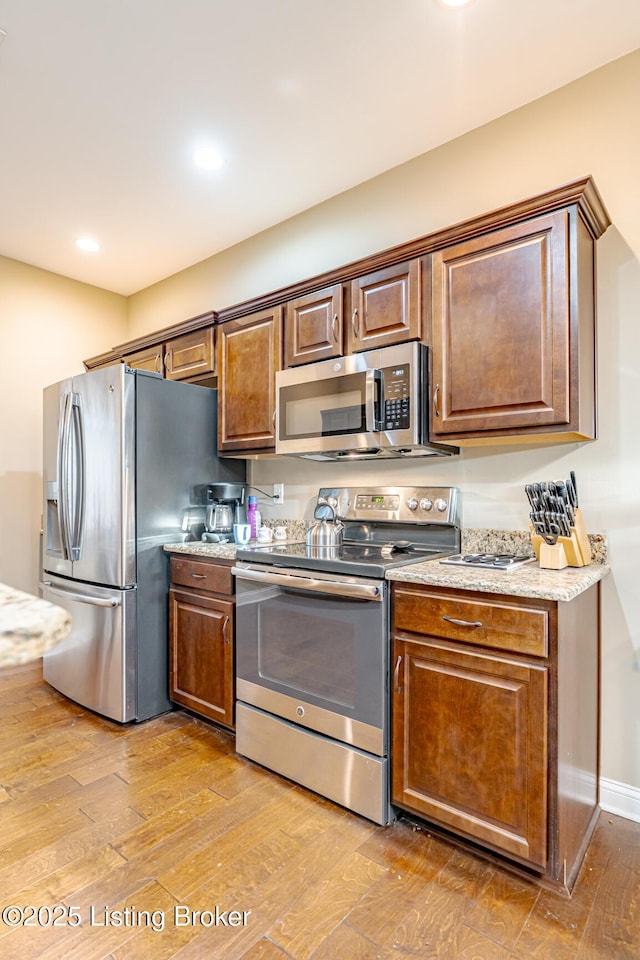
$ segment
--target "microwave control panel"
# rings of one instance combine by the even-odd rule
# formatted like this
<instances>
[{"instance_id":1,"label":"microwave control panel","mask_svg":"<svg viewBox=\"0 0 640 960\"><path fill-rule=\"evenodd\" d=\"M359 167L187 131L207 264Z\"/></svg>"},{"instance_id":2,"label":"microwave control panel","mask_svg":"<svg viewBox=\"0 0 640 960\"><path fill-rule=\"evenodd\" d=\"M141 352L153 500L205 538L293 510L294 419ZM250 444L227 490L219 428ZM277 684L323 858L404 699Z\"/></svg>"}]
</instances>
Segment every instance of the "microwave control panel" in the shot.
<instances>
[{"instance_id":1,"label":"microwave control panel","mask_svg":"<svg viewBox=\"0 0 640 960\"><path fill-rule=\"evenodd\" d=\"M390 367L383 368L383 414L382 418L384 430L398 430L410 428L410 365L406 363Z\"/></svg>"}]
</instances>

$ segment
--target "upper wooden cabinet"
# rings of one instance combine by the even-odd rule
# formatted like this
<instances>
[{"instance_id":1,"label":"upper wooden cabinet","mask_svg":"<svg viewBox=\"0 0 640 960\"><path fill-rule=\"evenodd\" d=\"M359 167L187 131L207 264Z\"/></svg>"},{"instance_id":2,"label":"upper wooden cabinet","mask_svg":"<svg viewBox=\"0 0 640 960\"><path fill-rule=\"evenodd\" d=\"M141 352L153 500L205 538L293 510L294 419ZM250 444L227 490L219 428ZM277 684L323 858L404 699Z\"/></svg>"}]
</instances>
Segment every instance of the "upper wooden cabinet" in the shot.
<instances>
[{"instance_id":1,"label":"upper wooden cabinet","mask_svg":"<svg viewBox=\"0 0 640 960\"><path fill-rule=\"evenodd\" d=\"M170 340L165 344L165 377L174 380L192 379L198 377L215 375L216 371L215 326L211 326L179 336Z\"/></svg>"},{"instance_id":2,"label":"upper wooden cabinet","mask_svg":"<svg viewBox=\"0 0 640 960\"><path fill-rule=\"evenodd\" d=\"M218 448L220 452L239 451L263 451L275 448L275 373L281 368L282 348L282 307L273 308L221 324L218 329L218 363L219 385L218 416Z\"/></svg>"},{"instance_id":3,"label":"upper wooden cabinet","mask_svg":"<svg viewBox=\"0 0 640 960\"><path fill-rule=\"evenodd\" d=\"M132 369L141 369L153 372L160 373L164 373L164 344L160 343L123 355L124 363Z\"/></svg>"},{"instance_id":4,"label":"upper wooden cabinet","mask_svg":"<svg viewBox=\"0 0 640 960\"><path fill-rule=\"evenodd\" d=\"M285 306L284 366L287 367L342 355L343 351L343 309L344 293L342 284L337 284L291 300Z\"/></svg>"},{"instance_id":5,"label":"upper wooden cabinet","mask_svg":"<svg viewBox=\"0 0 640 960\"><path fill-rule=\"evenodd\" d=\"M351 282L351 314L346 331L346 352L350 353L392 345L414 339L420 339L422 335L421 263L419 258L408 262L381 269L357 278Z\"/></svg>"},{"instance_id":6,"label":"upper wooden cabinet","mask_svg":"<svg viewBox=\"0 0 640 960\"><path fill-rule=\"evenodd\" d=\"M437 441L468 442L496 442L500 438L587 440L595 436L594 240L575 205L457 243L433 253L431 435Z\"/></svg>"}]
</instances>

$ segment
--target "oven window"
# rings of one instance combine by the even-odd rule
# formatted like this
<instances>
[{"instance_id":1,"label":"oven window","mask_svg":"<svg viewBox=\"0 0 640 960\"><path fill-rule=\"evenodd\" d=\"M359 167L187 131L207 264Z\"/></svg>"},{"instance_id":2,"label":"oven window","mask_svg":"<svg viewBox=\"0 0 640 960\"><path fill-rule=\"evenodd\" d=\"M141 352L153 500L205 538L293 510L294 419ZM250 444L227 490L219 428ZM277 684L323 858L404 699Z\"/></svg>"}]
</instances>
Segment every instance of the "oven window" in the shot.
<instances>
[{"instance_id":1,"label":"oven window","mask_svg":"<svg viewBox=\"0 0 640 960\"><path fill-rule=\"evenodd\" d=\"M284 686L300 695L309 695L348 708L354 708L355 678L355 625L343 622L337 623L328 618L299 610L289 597L282 595L277 603L272 603L261 610L259 635L258 670L261 679Z\"/></svg>"},{"instance_id":2,"label":"oven window","mask_svg":"<svg viewBox=\"0 0 640 960\"><path fill-rule=\"evenodd\" d=\"M366 422L365 404L366 400L366 379L364 373L355 373L328 379L280 388L280 439L284 440L361 433L365 430Z\"/></svg>"}]
</instances>

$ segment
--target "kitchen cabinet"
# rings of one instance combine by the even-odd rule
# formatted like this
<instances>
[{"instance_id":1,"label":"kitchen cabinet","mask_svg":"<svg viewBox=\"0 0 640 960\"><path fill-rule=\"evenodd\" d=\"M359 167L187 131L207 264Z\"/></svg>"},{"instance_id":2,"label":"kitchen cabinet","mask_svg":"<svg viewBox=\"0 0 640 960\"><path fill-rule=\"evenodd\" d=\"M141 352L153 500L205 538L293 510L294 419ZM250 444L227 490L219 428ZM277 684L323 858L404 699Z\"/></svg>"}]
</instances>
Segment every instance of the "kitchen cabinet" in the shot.
<instances>
[{"instance_id":1,"label":"kitchen cabinet","mask_svg":"<svg viewBox=\"0 0 640 960\"><path fill-rule=\"evenodd\" d=\"M422 300L423 274L429 268L430 258L416 259L407 262L377 270L352 280L350 284L336 284L288 301L285 306L285 342L284 365L288 367L313 361L400 343L421 338L423 327L423 304ZM346 327L343 318L347 310L351 315Z\"/></svg>"},{"instance_id":2,"label":"kitchen cabinet","mask_svg":"<svg viewBox=\"0 0 640 960\"><path fill-rule=\"evenodd\" d=\"M133 369L140 369L157 373L164 373L164 343L158 343L131 353L124 355L123 359L125 364Z\"/></svg>"},{"instance_id":3,"label":"kitchen cabinet","mask_svg":"<svg viewBox=\"0 0 640 960\"><path fill-rule=\"evenodd\" d=\"M169 380L194 380L204 376L214 376L216 372L215 327L211 325L147 347L125 355L124 362L131 367L161 373Z\"/></svg>"},{"instance_id":4,"label":"kitchen cabinet","mask_svg":"<svg viewBox=\"0 0 640 960\"><path fill-rule=\"evenodd\" d=\"M334 285L296 298L287 302L285 306L284 333L284 366L289 367L342 355L343 351L343 313L344 289L342 283Z\"/></svg>"},{"instance_id":5,"label":"kitchen cabinet","mask_svg":"<svg viewBox=\"0 0 640 960\"><path fill-rule=\"evenodd\" d=\"M480 593L395 582L392 593L393 643L393 706L392 801L395 805L517 862L569 888L574 881L598 813L598 586L593 586L569 603Z\"/></svg>"},{"instance_id":6,"label":"kitchen cabinet","mask_svg":"<svg viewBox=\"0 0 640 960\"><path fill-rule=\"evenodd\" d=\"M218 448L221 453L228 452L267 451L275 448L275 375L282 365L282 307L279 306L223 323L218 327L218 363L219 385L218 420Z\"/></svg>"},{"instance_id":7,"label":"kitchen cabinet","mask_svg":"<svg viewBox=\"0 0 640 960\"><path fill-rule=\"evenodd\" d=\"M457 444L489 442L591 439L595 437L595 405L594 238L574 205L447 246L432 253L432 439Z\"/></svg>"},{"instance_id":8,"label":"kitchen cabinet","mask_svg":"<svg viewBox=\"0 0 640 960\"><path fill-rule=\"evenodd\" d=\"M424 264L417 258L409 261L373 271L351 281L351 317L346 330L346 353L352 353L392 345L414 339L421 339L423 327L422 320L423 305L422 300L422 271L429 266L429 258L424 258Z\"/></svg>"},{"instance_id":9,"label":"kitchen cabinet","mask_svg":"<svg viewBox=\"0 0 640 960\"><path fill-rule=\"evenodd\" d=\"M170 699L197 714L230 728L234 725L235 679L234 652L235 600L230 561L188 558L175 555L170 558L169 621L170 649Z\"/></svg>"},{"instance_id":10,"label":"kitchen cabinet","mask_svg":"<svg viewBox=\"0 0 640 960\"><path fill-rule=\"evenodd\" d=\"M167 379L193 381L201 377L216 375L215 327L213 325L173 338L165 343L165 375Z\"/></svg>"}]
</instances>

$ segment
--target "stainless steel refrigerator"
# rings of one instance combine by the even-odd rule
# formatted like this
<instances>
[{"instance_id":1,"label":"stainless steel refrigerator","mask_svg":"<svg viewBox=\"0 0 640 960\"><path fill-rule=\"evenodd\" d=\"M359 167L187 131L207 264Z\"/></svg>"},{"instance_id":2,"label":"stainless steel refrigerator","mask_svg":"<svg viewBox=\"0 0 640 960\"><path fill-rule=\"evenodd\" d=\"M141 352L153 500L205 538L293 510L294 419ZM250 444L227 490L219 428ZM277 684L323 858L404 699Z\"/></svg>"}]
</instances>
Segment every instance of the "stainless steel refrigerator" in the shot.
<instances>
[{"instance_id":1,"label":"stainless steel refrigerator","mask_svg":"<svg viewBox=\"0 0 640 960\"><path fill-rule=\"evenodd\" d=\"M157 375L119 365L82 374L44 389L44 478L42 596L71 612L72 627L70 635L43 658L43 678L64 695L100 714L120 722L145 720L170 709L167 607L168 563L162 544L182 540L181 515L199 484L221 481L244 481L246 466L243 461L217 459L217 395L214 389L165 380Z\"/></svg>"}]
</instances>

